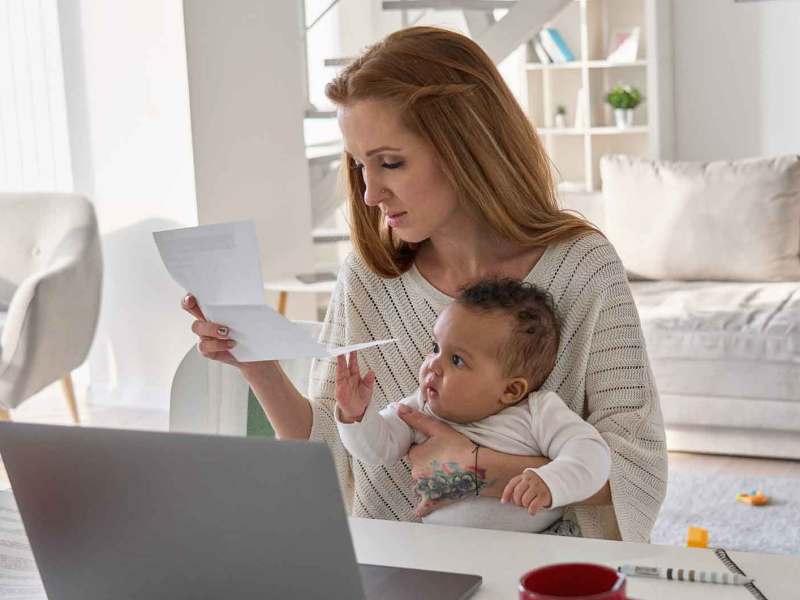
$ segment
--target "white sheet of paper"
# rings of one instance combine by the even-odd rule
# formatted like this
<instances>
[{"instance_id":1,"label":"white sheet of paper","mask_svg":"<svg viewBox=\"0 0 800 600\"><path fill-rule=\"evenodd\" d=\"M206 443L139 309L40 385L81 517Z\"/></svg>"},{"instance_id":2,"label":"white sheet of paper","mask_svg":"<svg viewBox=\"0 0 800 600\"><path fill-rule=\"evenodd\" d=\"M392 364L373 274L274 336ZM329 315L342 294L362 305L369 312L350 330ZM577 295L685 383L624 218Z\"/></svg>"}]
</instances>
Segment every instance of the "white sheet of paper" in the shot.
<instances>
[{"instance_id":1,"label":"white sheet of paper","mask_svg":"<svg viewBox=\"0 0 800 600\"><path fill-rule=\"evenodd\" d=\"M302 326L287 319L265 304L256 305L206 305L206 316L214 322L223 323L230 328L229 337L238 343L230 352L238 361L243 362L329 356L333 357L350 352L395 342L394 339L366 342L343 347L335 347L329 348L318 342Z\"/></svg>"},{"instance_id":2,"label":"white sheet of paper","mask_svg":"<svg viewBox=\"0 0 800 600\"><path fill-rule=\"evenodd\" d=\"M187 291L193 293L208 320L225 325L230 329L229 337L238 343L232 351L233 357L242 362L332 356L393 342L396 340L382 340L329 349L311 336L304 325L290 321L264 304L264 289L259 258L259 248L254 222L246 221L201 226L154 232L154 238L163 262L172 278Z\"/></svg>"},{"instance_id":3,"label":"white sheet of paper","mask_svg":"<svg viewBox=\"0 0 800 600\"><path fill-rule=\"evenodd\" d=\"M154 238L163 262L172 278L187 291L195 295L202 309L207 304L259 304L264 302L264 290L259 257L259 247L254 222L246 221L201 226L154 232Z\"/></svg>"}]
</instances>

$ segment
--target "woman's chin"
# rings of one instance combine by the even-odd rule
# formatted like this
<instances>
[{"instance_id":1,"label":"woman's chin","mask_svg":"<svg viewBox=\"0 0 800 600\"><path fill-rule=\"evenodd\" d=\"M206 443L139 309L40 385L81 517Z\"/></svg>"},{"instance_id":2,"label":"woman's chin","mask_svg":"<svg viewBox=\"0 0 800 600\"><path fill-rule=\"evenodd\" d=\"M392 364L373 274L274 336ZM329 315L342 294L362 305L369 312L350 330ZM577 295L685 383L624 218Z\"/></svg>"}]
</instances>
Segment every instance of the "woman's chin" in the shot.
<instances>
[{"instance_id":1,"label":"woman's chin","mask_svg":"<svg viewBox=\"0 0 800 600\"><path fill-rule=\"evenodd\" d=\"M430 237L426 234L401 227L399 228L391 228L393 238L398 239L409 244L418 244L426 240Z\"/></svg>"}]
</instances>

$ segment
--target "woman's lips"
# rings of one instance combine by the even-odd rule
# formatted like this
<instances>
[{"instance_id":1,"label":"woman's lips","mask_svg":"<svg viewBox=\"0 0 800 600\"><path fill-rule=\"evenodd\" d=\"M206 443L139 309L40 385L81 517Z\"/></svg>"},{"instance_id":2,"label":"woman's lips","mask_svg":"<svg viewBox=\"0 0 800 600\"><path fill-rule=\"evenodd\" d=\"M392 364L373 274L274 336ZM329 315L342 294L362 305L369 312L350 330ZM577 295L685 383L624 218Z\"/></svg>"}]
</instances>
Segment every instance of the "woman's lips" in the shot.
<instances>
[{"instance_id":1,"label":"woman's lips","mask_svg":"<svg viewBox=\"0 0 800 600\"><path fill-rule=\"evenodd\" d=\"M402 219L407 213L405 212L398 212L394 213L387 213L386 217L388 225L392 227L396 227L400 223Z\"/></svg>"}]
</instances>

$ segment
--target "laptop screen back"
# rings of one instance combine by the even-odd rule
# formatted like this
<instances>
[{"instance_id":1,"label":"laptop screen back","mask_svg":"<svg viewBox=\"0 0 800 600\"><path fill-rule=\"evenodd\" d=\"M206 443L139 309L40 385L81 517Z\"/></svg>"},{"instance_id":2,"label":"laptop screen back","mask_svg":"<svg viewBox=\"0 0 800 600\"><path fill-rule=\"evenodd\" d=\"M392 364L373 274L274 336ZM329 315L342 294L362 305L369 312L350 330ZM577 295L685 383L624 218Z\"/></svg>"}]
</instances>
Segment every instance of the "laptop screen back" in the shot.
<instances>
[{"instance_id":1,"label":"laptop screen back","mask_svg":"<svg viewBox=\"0 0 800 600\"><path fill-rule=\"evenodd\" d=\"M323 444L242 438L0 423L0 449L48 596L62 600L101 598L164 600L298 598L363 599L362 587L330 452Z\"/></svg>"}]
</instances>

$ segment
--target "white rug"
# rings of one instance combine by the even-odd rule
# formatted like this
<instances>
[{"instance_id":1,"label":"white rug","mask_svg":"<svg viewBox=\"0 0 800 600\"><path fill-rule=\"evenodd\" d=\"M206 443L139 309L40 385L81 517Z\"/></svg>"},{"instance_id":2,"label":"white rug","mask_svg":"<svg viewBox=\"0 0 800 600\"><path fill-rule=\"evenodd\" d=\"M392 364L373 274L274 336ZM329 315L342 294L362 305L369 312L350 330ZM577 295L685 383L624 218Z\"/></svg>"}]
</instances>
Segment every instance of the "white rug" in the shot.
<instances>
[{"instance_id":1,"label":"white rug","mask_svg":"<svg viewBox=\"0 0 800 600\"><path fill-rule=\"evenodd\" d=\"M658 518L652 536L652 543L685 546L688 526L693 525L709 530L709 546L723 548L730 551L742 551L800 555L800 479L779 477L755 477L671 472L666 499ZM772 499L767 506L755 507L735 501L737 492L749 492L755 489L760 489Z\"/></svg>"}]
</instances>

